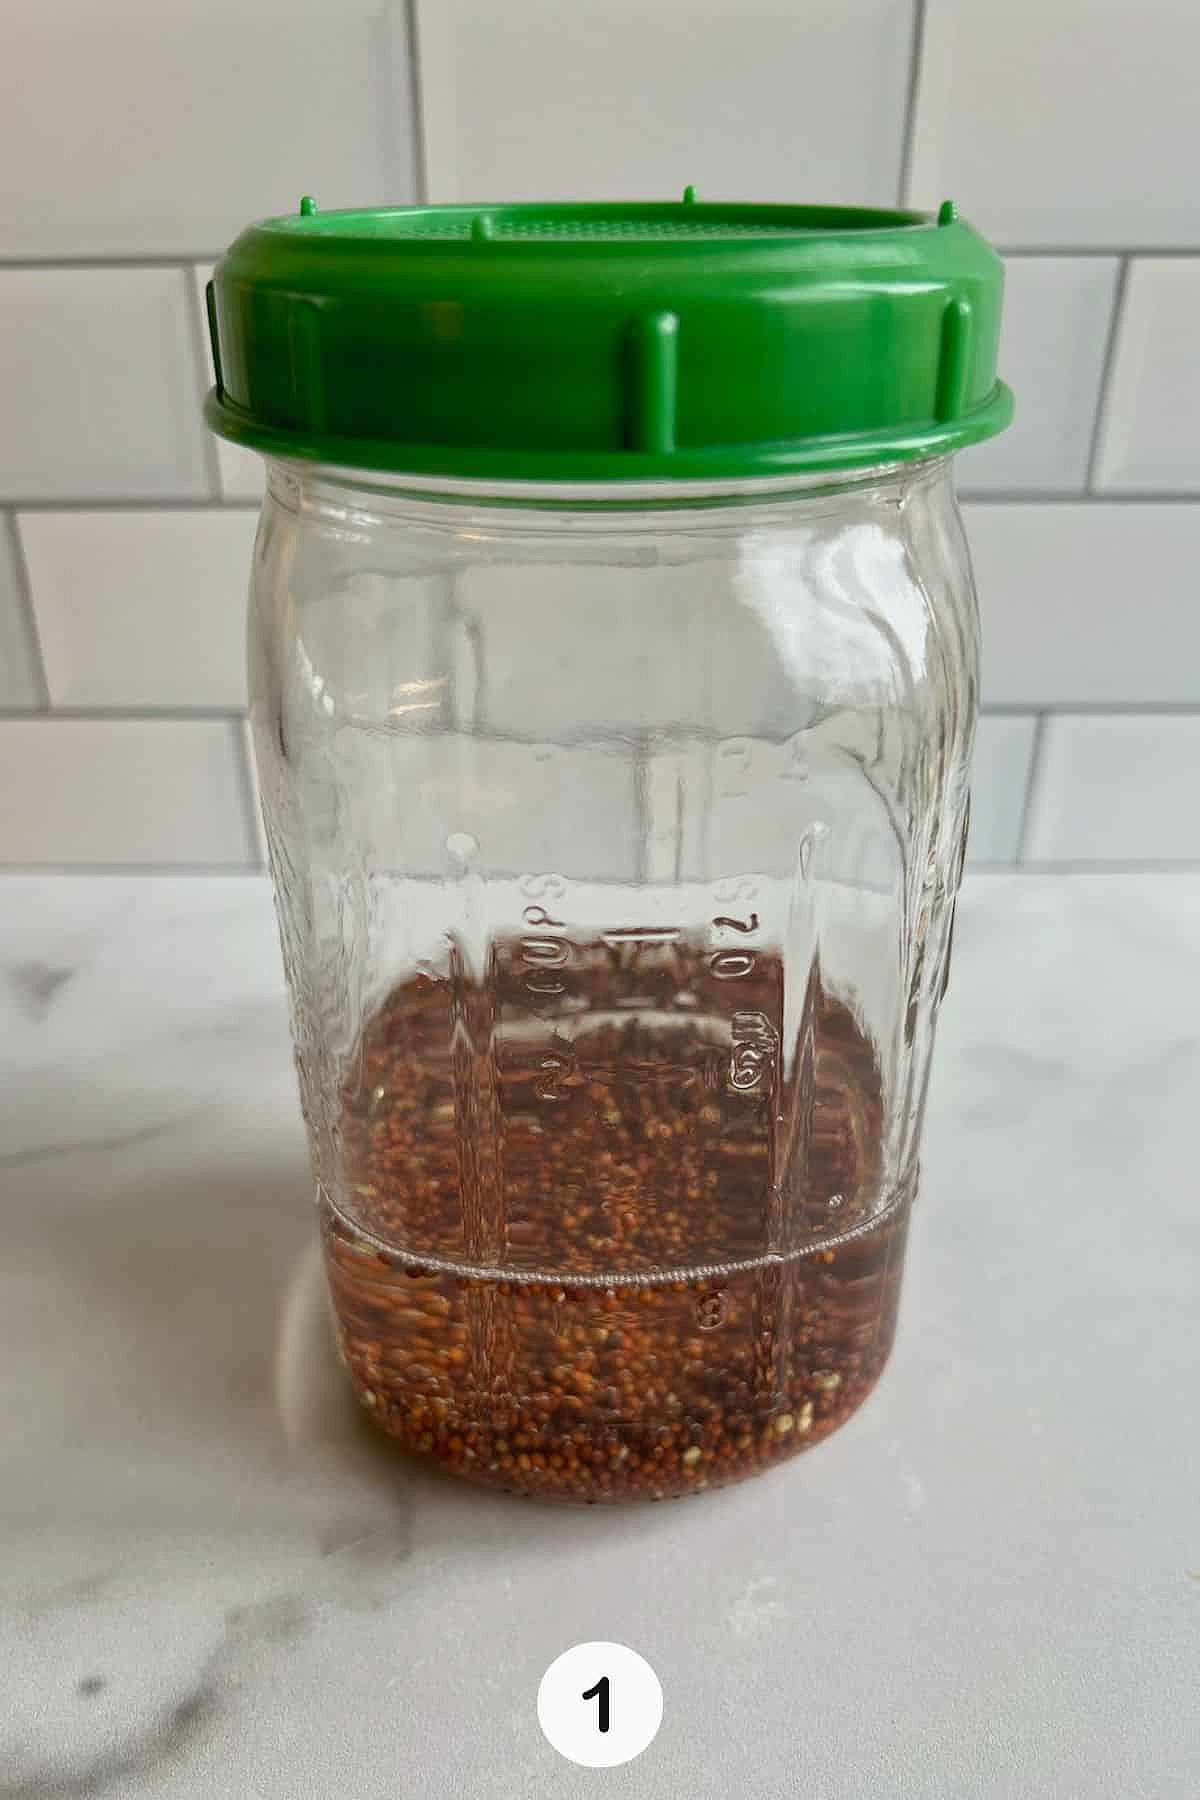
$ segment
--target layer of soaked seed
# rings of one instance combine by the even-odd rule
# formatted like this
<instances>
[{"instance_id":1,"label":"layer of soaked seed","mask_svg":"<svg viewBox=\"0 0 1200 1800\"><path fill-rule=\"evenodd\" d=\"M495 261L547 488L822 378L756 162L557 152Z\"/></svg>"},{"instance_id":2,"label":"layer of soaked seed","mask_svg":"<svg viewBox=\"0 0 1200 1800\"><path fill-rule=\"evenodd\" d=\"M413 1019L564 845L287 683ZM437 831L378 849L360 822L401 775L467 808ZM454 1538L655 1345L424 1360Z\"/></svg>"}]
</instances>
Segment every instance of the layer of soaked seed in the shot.
<instances>
[{"instance_id":1,"label":"layer of soaked seed","mask_svg":"<svg viewBox=\"0 0 1200 1800\"><path fill-rule=\"evenodd\" d=\"M460 1474L518 1492L581 1502L670 1497L741 1477L822 1439L860 1405L878 1378L891 1345L908 1213L907 1195L885 1203L879 1184L881 1105L877 1059L846 1004L811 988L785 1075L771 1022L783 1017L781 965L761 952L737 987L736 1011L701 954L675 944L632 968L603 944L574 954L569 980L556 995L528 986L516 946L497 945L484 983L416 976L395 989L367 1026L343 1099L343 1193L322 1219L342 1355L370 1416L404 1444Z\"/></svg>"}]
</instances>

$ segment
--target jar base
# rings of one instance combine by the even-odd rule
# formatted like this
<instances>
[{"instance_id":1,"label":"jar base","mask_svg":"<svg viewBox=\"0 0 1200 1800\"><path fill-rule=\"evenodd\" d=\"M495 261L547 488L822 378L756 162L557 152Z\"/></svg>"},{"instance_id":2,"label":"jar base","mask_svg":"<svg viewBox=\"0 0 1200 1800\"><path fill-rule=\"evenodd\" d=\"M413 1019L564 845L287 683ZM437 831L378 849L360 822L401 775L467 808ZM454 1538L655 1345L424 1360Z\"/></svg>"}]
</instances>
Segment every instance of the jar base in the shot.
<instances>
[{"instance_id":1,"label":"jar base","mask_svg":"<svg viewBox=\"0 0 1200 1800\"><path fill-rule=\"evenodd\" d=\"M851 1417L874 1390L891 1351L912 1192L899 1193L879 1218L841 1243L785 1264L739 1270L715 1290L712 1282L646 1281L624 1288L558 1287L502 1281L483 1294L476 1283L429 1265L389 1266L363 1235L325 1204L323 1232L340 1349L355 1392L373 1422L407 1451L477 1484L529 1498L579 1504L653 1501L703 1492L768 1470L822 1441ZM481 1392L471 1386L472 1340L486 1344L481 1363L526 1374L521 1392ZM639 1345L653 1343L651 1381ZM384 1320L396 1336L386 1341L377 1334ZM638 1368L640 1388L624 1371Z\"/></svg>"},{"instance_id":2,"label":"jar base","mask_svg":"<svg viewBox=\"0 0 1200 1800\"><path fill-rule=\"evenodd\" d=\"M806 1430L798 1431L796 1414L779 1413L767 1421L749 1443L689 1465L685 1452L665 1450L663 1462L654 1463L652 1445L647 1463L644 1442L640 1458L619 1426L613 1429L615 1449L597 1443L590 1453L595 1460L566 1464L560 1451L498 1454L501 1445L492 1438L490 1448L468 1449L467 1439L473 1435L482 1446L487 1440L476 1425L450 1416L435 1432L416 1434L404 1410L399 1412L354 1381L355 1392L377 1428L393 1440L399 1450L476 1485L513 1497L564 1505L623 1505L677 1499L728 1486L779 1467L833 1435L865 1403L884 1372L892 1348L889 1341L872 1376L852 1401L818 1420L814 1415ZM455 1452L454 1438L462 1438L463 1448Z\"/></svg>"}]
</instances>

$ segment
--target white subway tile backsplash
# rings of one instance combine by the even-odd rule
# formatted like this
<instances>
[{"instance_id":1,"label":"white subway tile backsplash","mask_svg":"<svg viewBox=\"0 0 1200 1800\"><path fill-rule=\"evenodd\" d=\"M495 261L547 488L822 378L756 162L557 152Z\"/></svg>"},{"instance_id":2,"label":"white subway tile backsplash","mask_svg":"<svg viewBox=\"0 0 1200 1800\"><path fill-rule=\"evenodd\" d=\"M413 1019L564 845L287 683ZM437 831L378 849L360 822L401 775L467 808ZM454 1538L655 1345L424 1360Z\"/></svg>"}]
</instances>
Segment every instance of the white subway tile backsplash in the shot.
<instances>
[{"instance_id":1,"label":"white subway tile backsplash","mask_svg":"<svg viewBox=\"0 0 1200 1800\"><path fill-rule=\"evenodd\" d=\"M222 497L227 500L241 502L249 501L261 502L265 485L265 462L259 454L218 437L215 441Z\"/></svg>"},{"instance_id":2,"label":"white subway tile backsplash","mask_svg":"<svg viewBox=\"0 0 1200 1800\"><path fill-rule=\"evenodd\" d=\"M968 845L968 857L971 863L1005 863L1015 861L1017 857L1038 721L1033 715L983 715L978 722L971 777L971 821Z\"/></svg>"},{"instance_id":3,"label":"white subway tile backsplash","mask_svg":"<svg viewBox=\"0 0 1200 1800\"><path fill-rule=\"evenodd\" d=\"M261 502L265 485L265 464L263 458L257 453L218 437L215 441L222 497L226 500L240 502Z\"/></svg>"},{"instance_id":4,"label":"white subway tile backsplash","mask_svg":"<svg viewBox=\"0 0 1200 1800\"><path fill-rule=\"evenodd\" d=\"M957 463L984 624L983 704L972 779L971 863L1200 859L1200 622L1195 573L1200 564L1200 186L1195 179L1200 3L1150 0L1137 12L1098 0L824 0L664 1L460 0L172 0L113 0L105 6L0 3L0 64L20 70L0 114L0 714L0 863L245 865L263 857L244 704L244 605L264 465L256 454L206 439L199 394L211 380L204 289L215 257L250 218L292 210L305 190L329 207L416 199L421 158L430 199L674 197L692 182L703 197L889 204L899 188L916 15L923 15L907 198L925 208L948 196L993 241L1009 247L1001 371L1017 393L1014 427ZM481 809L506 806L522 780L529 669L517 658L490 669L485 713L503 742L466 784ZM728 734L787 710L769 679L773 662L747 619L715 656L714 717ZM563 781L590 788L601 830L619 834L631 801L618 771L602 759L593 770L545 765L523 858L558 821ZM571 643L553 627L558 575L532 575L527 596L542 667L570 668ZM636 700L621 658L591 675L611 718ZM486 568L461 583L460 612L480 598L479 642L487 645ZM222 710L229 718L170 718L169 711Z\"/></svg>"},{"instance_id":5,"label":"white subway tile backsplash","mask_svg":"<svg viewBox=\"0 0 1200 1800\"><path fill-rule=\"evenodd\" d=\"M1014 423L997 438L963 453L957 466L962 491L1013 490L1084 490L1119 263L1115 257L1011 257L1007 258L1000 372L1017 394Z\"/></svg>"},{"instance_id":6,"label":"white subway tile backsplash","mask_svg":"<svg viewBox=\"0 0 1200 1800\"><path fill-rule=\"evenodd\" d=\"M431 199L676 198L688 182L709 198L891 203L899 177L906 83L913 19L912 0L814 0L800 8L790 0L743 0L740 5L695 7L686 0L610 0L583 6L552 0L420 0L419 31L427 175Z\"/></svg>"},{"instance_id":7,"label":"white subway tile backsplash","mask_svg":"<svg viewBox=\"0 0 1200 1800\"><path fill-rule=\"evenodd\" d=\"M40 718L0 721L0 864L101 865L141 864L245 866L256 859L246 814L238 721L230 720L92 720Z\"/></svg>"},{"instance_id":8,"label":"white subway tile backsplash","mask_svg":"<svg viewBox=\"0 0 1200 1800\"><path fill-rule=\"evenodd\" d=\"M7 255L28 258L134 253L179 256L217 253L250 219L294 209L303 191L314 190L323 207L411 200L415 192L409 61L403 0L342 0L335 6L308 0L113 0L101 6L46 5L43 0L7 0L3 27L14 72L0 114L0 240Z\"/></svg>"},{"instance_id":9,"label":"white subway tile backsplash","mask_svg":"<svg viewBox=\"0 0 1200 1800\"><path fill-rule=\"evenodd\" d=\"M1146 0L1137 8L1088 0L928 0L910 182L914 204L934 204L947 193L993 239L1012 246L1180 245L1200 241L1200 185L1196 179L1197 67L1200 63L1200 10L1193 0Z\"/></svg>"},{"instance_id":10,"label":"white subway tile backsplash","mask_svg":"<svg viewBox=\"0 0 1200 1800\"><path fill-rule=\"evenodd\" d=\"M1200 491L1200 257L1134 260L1130 266L1114 357L1097 468L1097 485L1104 491Z\"/></svg>"},{"instance_id":11,"label":"white subway tile backsplash","mask_svg":"<svg viewBox=\"0 0 1200 1800\"><path fill-rule=\"evenodd\" d=\"M214 437L222 498L233 501L261 501L265 483L265 463L260 455L224 439ZM206 288L213 272L213 263L196 266L193 272L196 305L204 352L207 385L215 380L207 315Z\"/></svg>"},{"instance_id":12,"label":"white subway tile backsplash","mask_svg":"<svg viewBox=\"0 0 1200 1800\"><path fill-rule=\"evenodd\" d=\"M38 652L25 602L19 563L19 551L13 520L0 513L0 710L33 710L43 703L44 697L38 661Z\"/></svg>"},{"instance_id":13,"label":"white subway tile backsplash","mask_svg":"<svg viewBox=\"0 0 1200 1800\"><path fill-rule=\"evenodd\" d=\"M1200 564L1200 503L978 503L965 508L966 526L979 588L983 630L983 697L985 705L1041 706L1124 703L1193 704L1200 695L1200 608L1197 604L1196 571Z\"/></svg>"},{"instance_id":14,"label":"white subway tile backsplash","mask_svg":"<svg viewBox=\"0 0 1200 1800\"><path fill-rule=\"evenodd\" d=\"M0 269L0 499L194 498L209 493L188 277L183 269L42 269Z\"/></svg>"},{"instance_id":15,"label":"white subway tile backsplash","mask_svg":"<svg viewBox=\"0 0 1200 1800\"><path fill-rule=\"evenodd\" d=\"M76 708L239 707L245 705L245 608L256 518L252 511L198 510L42 511L20 514L20 526L52 704Z\"/></svg>"},{"instance_id":16,"label":"white subway tile backsplash","mask_svg":"<svg viewBox=\"0 0 1200 1800\"><path fill-rule=\"evenodd\" d=\"M1200 778L1200 714L1096 715L1059 715L1047 719L1038 779L1031 800L1025 856L1028 861L1188 861L1200 859L1200 809L1196 799Z\"/></svg>"}]
</instances>

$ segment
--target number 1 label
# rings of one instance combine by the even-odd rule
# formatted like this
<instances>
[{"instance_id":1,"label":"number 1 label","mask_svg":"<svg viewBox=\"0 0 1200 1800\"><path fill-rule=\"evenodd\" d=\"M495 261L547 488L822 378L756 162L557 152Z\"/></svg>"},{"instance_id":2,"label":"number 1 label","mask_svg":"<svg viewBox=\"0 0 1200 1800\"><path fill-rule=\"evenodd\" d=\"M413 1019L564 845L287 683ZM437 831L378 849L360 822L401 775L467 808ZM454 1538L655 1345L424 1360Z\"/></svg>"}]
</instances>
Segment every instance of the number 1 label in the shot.
<instances>
[{"instance_id":1,"label":"number 1 label","mask_svg":"<svg viewBox=\"0 0 1200 1800\"><path fill-rule=\"evenodd\" d=\"M661 1724L664 1704L662 1688L654 1670L640 1654L619 1643L595 1641L576 1645L560 1654L545 1671L537 1693L537 1717L543 1733L558 1754L579 1765L596 1768L619 1766L639 1755L653 1740ZM616 1688L622 1693L619 1705L613 1704Z\"/></svg>"},{"instance_id":2,"label":"number 1 label","mask_svg":"<svg viewBox=\"0 0 1200 1800\"><path fill-rule=\"evenodd\" d=\"M598 1699L598 1730L602 1733L609 1733L611 1721L611 1684L608 1676L602 1676L592 1687L584 1692L581 1697L585 1701Z\"/></svg>"}]
</instances>

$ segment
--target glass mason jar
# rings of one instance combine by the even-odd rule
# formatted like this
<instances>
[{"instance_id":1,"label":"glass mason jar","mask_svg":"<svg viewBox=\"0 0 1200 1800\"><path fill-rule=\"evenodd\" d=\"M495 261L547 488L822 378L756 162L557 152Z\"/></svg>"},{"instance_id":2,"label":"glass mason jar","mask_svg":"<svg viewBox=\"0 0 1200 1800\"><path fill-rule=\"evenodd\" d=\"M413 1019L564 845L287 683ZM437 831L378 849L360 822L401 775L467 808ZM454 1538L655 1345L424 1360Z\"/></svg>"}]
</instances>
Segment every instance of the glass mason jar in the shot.
<instances>
[{"instance_id":1,"label":"glass mason jar","mask_svg":"<svg viewBox=\"0 0 1200 1800\"><path fill-rule=\"evenodd\" d=\"M770 474L620 478L621 462L599 479L509 476L360 468L292 446L278 424L258 438L270 457L250 605L250 706L300 1076L341 1352L363 1405L400 1442L473 1479L544 1497L596 1501L689 1493L763 1468L828 1435L865 1400L892 1343L936 1017L947 977L955 895L962 869L978 679L977 613L944 432L902 455ZM223 315L222 348L237 334L236 302Z\"/></svg>"}]
</instances>

